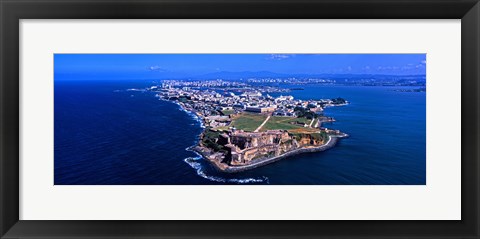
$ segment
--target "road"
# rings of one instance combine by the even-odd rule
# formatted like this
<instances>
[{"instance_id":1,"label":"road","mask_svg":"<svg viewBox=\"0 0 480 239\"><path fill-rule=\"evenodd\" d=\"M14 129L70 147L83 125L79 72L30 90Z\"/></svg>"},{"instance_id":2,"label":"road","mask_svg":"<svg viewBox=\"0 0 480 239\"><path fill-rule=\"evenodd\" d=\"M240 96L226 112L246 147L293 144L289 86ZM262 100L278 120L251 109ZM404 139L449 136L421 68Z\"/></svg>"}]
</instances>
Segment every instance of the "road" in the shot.
<instances>
[{"instance_id":1,"label":"road","mask_svg":"<svg viewBox=\"0 0 480 239\"><path fill-rule=\"evenodd\" d=\"M313 122L315 121L315 118L313 117L310 123L309 127L312 127Z\"/></svg>"},{"instance_id":2,"label":"road","mask_svg":"<svg viewBox=\"0 0 480 239\"><path fill-rule=\"evenodd\" d=\"M254 132L258 132L265 124L269 119L270 119L271 115L270 113L268 116L264 121Z\"/></svg>"}]
</instances>

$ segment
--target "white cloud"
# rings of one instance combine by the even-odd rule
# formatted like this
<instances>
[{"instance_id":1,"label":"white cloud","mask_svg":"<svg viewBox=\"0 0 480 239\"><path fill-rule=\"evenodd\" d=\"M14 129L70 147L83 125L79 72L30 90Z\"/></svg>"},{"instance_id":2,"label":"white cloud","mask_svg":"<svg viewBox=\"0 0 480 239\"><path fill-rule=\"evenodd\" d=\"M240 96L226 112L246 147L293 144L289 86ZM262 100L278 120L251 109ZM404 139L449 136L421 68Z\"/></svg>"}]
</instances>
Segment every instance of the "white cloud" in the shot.
<instances>
[{"instance_id":1,"label":"white cloud","mask_svg":"<svg viewBox=\"0 0 480 239\"><path fill-rule=\"evenodd\" d=\"M162 72L166 71L166 70L157 65L155 66L151 66L147 68L151 71L162 71Z\"/></svg>"},{"instance_id":2,"label":"white cloud","mask_svg":"<svg viewBox=\"0 0 480 239\"><path fill-rule=\"evenodd\" d=\"M385 70L387 71L390 70L397 70L401 69L401 67L395 66L380 66L376 69L379 70L383 70L381 71Z\"/></svg>"},{"instance_id":3,"label":"white cloud","mask_svg":"<svg viewBox=\"0 0 480 239\"><path fill-rule=\"evenodd\" d=\"M394 68L390 66L380 66L376 69L381 70L391 70Z\"/></svg>"},{"instance_id":4,"label":"white cloud","mask_svg":"<svg viewBox=\"0 0 480 239\"><path fill-rule=\"evenodd\" d=\"M411 64L405 64L407 65L399 66L379 66L378 65L377 70L382 71L409 71L417 69L425 68L425 65L423 64L415 64L417 65Z\"/></svg>"},{"instance_id":5,"label":"white cloud","mask_svg":"<svg viewBox=\"0 0 480 239\"><path fill-rule=\"evenodd\" d=\"M290 58L294 56L293 54L271 54L269 58L266 59L275 60L282 60Z\"/></svg>"}]
</instances>

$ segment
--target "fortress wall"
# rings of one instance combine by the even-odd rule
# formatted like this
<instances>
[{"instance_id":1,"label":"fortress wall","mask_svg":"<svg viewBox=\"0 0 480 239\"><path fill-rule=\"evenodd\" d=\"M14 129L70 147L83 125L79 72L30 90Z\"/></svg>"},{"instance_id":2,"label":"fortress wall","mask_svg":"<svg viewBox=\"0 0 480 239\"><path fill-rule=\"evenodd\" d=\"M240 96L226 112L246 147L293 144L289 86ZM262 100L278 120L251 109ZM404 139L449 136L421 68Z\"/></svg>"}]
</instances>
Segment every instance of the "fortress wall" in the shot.
<instances>
[{"instance_id":1,"label":"fortress wall","mask_svg":"<svg viewBox=\"0 0 480 239\"><path fill-rule=\"evenodd\" d=\"M330 137L330 139L327 143L327 144L321 146L309 148L302 148L294 150L291 151L278 156L266 159L262 159L257 161L253 160L250 164L246 165L236 166L229 166L224 169L220 169L221 171L231 173L239 172L247 170L252 169L268 164L272 163L285 158L299 154L306 153L319 152L327 150L335 146L335 145L339 139L338 137Z\"/></svg>"}]
</instances>

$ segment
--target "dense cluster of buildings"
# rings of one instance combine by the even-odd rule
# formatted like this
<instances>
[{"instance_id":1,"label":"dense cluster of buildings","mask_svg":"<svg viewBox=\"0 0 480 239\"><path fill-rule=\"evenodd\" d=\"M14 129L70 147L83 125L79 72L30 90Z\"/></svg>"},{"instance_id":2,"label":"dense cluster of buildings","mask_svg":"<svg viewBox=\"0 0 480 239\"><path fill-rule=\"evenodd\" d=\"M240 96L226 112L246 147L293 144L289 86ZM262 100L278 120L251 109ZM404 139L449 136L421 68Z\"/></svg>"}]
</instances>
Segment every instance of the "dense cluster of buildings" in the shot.
<instances>
[{"instance_id":1,"label":"dense cluster of buildings","mask_svg":"<svg viewBox=\"0 0 480 239\"><path fill-rule=\"evenodd\" d=\"M308 78L302 78L290 77L288 78L251 78L247 79L248 84L249 83L278 83L299 84L323 84L327 83L331 84L336 83L336 81L331 79L317 78L312 78L306 77Z\"/></svg>"},{"instance_id":2,"label":"dense cluster of buildings","mask_svg":"<svg viewBox=\"0 0 480 239\"><path fill-rule=\"evenodd\" d=\"M166 80L162 81L162 85L161 83L162 88L186 87L244 87L248 85L244 83L236 81L226 81L219 79L215 80L193 80L188 81L178 80Z\"/></svg>"},{"instance_id":3,"label":"dense cluster of buildings","mask_svg":"<svg viewBox=\"0 0 480 239\"><path fill-rule=\"evenodd\" d=\"M321 112L326 107L340 104L333 99L311 100L302 100L296 99L292 96L283 96L273 97L268 94L264 95L259 91L255 90L239 92L224 91L220 89L213 90L209 88L201 89L195 89L187 86L177 87L171 87L171 85L162 85L159 96L165 99L176 100L184 105L184 107L205 117L224 114L221 112L229 111L232 113L238 113L243 111L257 113L271 113L277 116L281 116L298 117L296 111L300 108L307 109L312 112Z\"/></svg>"}]
</instances>

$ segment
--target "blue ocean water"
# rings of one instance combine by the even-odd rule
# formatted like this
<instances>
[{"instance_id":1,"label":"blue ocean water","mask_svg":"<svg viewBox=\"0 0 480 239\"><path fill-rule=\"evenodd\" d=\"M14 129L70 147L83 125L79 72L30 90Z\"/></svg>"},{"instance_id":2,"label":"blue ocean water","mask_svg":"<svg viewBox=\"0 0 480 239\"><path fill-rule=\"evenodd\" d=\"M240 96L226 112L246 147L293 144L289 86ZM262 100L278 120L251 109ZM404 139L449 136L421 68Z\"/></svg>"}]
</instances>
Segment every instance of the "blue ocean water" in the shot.
<instances>
[{"instance_id":1,"label":"blue ocean water","mask_svg":"<svg viewBox=\"0 0 480 239\"><path fill-rule=\"evenodd\" d=\"M351 137L342 140L332 149L322 152L299 155L262 167L242 173L232 174L218 172L210 164L187 149L198 141L198 136L203 130L198 119L171 102L161 101L150 92L128 89L139 89L153 85L152 81L124 80L120 81L55 81L54 178L56 185L183 185L206 184L249 184L306 185L420 185L426 184L426 92L397 92L398 87L362 86L339 86L333 85L311 86L289 93L299 99L315 99L343 97L352 103L346 106L327 108L324 114L334 117L337 121L323 126L347 132Z\"/></svg>"}]
</instances>

